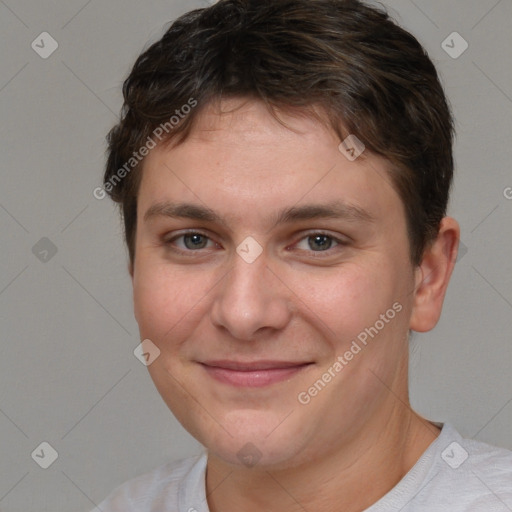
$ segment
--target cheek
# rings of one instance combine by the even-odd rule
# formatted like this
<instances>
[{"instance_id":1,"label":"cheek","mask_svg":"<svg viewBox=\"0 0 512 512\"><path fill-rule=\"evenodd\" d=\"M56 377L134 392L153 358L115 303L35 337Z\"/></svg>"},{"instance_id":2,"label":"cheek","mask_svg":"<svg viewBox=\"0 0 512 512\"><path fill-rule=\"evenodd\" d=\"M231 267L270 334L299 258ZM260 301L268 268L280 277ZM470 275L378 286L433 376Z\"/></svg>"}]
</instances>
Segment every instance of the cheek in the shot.
<instances>
[{"instance_id":1,"label":"cheek","mask_svg":"<svg viewBox=\"0 0 512 512\"><path fill-rule=\"evenodd\" d=\"M367 326L372 324L393 304L395 295L392 274L388 269L386 273L378 264L358 265L354 264L333 270L332 274L310 274L306 279L302 280L304 284L297 283L298 294L306 306L303 310L309 311L310 321L316 324L321 321L323 325L322 329L330 339L336 335L336 340L340 343L347 339L351 339Z\"/></svg>"},{"instance_id":2,"label":"cheek","mask_svg":"<svg viewBox=\"0 0 512 512\"><path fill-rule=\"evenodd\" d=\"M140 254L141 258L137 261L133 284L134 304L135 315L141 332L141 336L152 339L156 344L178 319L184 306L183 301L179 300L181 283L168 269L154 261L146 260Z\"/></svg>"},{"instance_id":3,"label":"cheek","mask_svg":"<svg viewBox=\"0 0 512 512\"><path fill-rule=\"evenodd\" d=\"M133 283L134 309L141 336L151 339L156 345L163 344L171 339L184 339L192 327L203 315L207 297L215 282L214 277L204 272L192 272L188 269L172 266L156 258L147 258L141 257L137 263Z\"/></svg>"}]
</instances>

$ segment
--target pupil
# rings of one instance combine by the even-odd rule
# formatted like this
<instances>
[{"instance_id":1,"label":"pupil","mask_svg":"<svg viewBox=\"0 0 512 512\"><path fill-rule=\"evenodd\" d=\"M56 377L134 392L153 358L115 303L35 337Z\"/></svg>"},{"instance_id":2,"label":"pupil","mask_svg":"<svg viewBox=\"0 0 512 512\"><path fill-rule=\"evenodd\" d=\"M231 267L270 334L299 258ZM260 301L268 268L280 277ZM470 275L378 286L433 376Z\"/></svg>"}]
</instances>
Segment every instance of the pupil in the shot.
<instances>
[{"instance_id":1,"label":"pupil","mask_svg":"<svg viewBox=\"0 0 512 512\"><path fill-rule=\"evenodd\" d=\"M194 234L192 235L186 235L184 239L186 247L190 249L191 248L203 248L205 245L205 241L203 236L199 234Z\"/></svg>"},{"instance_id":2,"label":"pupil","mask_svg":"<svg viewBox=\"0 0 512 512\"><path fill-rule=\"evenodd\" d=\"M311 249L315 249L316 248L321 250L325 250L329 249L331 245L331 241L329 236L324 235L318 235L311 237L310 240L313 239L313 244L309 244Z\"/></svg>"}]
</instances>

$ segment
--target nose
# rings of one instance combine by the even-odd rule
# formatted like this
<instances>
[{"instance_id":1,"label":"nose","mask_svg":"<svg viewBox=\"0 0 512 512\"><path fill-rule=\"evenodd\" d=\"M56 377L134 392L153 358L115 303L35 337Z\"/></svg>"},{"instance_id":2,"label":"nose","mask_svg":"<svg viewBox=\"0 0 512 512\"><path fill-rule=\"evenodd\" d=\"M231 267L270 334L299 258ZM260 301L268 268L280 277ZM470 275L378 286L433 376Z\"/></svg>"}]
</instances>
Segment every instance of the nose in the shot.
<instances>
[{"instance_id":1,"label":"nose","mask_svg":"<svg viewBox=\"0 0 512 512\"><path fill-rule=\"evenodd\" d=\"M290 297L289 291L277 277L274 269L270 269L263 253L255 262L248 263L235 253L232 268L221 282L211 307L211 316L212 322L216 327L226 329L236 340L252 341L263 333L283 329L291 319Z\"/></svg>"}]
</instances>

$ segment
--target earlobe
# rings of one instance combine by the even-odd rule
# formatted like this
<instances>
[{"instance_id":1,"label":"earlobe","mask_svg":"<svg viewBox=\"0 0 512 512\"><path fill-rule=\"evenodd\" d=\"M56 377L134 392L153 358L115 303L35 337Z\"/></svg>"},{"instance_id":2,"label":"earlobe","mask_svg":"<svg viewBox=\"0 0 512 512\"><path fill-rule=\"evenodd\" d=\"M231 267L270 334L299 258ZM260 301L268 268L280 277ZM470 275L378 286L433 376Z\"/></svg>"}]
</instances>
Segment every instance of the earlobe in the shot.
<instances>
[{"instance_id":1,"label":"earlobe","mask_svg":"<svg viewBox=\"0 0 512 512\"><path fill-rule=\"evenodd\" d=\"M413 307L410 323L410 329L420 332L425 332L434 328L440 317L444 299L448 285L456 260L459 242L460 230L458 223L452 218L446 217L442 219L437 237L425 250L422 261L416 272L416 278Z\"/></svg>"}]
</instances>

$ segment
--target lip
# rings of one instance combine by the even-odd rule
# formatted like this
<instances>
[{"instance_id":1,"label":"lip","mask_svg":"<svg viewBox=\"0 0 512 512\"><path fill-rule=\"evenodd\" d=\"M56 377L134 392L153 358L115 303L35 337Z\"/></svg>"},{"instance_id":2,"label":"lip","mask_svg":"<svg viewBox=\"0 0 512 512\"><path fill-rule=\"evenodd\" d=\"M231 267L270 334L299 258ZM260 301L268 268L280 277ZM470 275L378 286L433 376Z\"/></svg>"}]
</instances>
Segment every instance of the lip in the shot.
<instances>
[{"instance_id":1,"label":"lip","mask_svg":"<svg viewBox=\"0 0 512 512\"><path fill-rule=\"evenodd\" d=\"M222 360L223 361L209 361L201 363L203 367L211 377L218 381L238 387L261 387L270 385L290 378L312 364L311 362L267 361L242 362Z\"/></svg>"}]
</instances>

